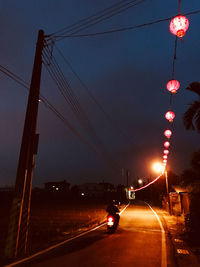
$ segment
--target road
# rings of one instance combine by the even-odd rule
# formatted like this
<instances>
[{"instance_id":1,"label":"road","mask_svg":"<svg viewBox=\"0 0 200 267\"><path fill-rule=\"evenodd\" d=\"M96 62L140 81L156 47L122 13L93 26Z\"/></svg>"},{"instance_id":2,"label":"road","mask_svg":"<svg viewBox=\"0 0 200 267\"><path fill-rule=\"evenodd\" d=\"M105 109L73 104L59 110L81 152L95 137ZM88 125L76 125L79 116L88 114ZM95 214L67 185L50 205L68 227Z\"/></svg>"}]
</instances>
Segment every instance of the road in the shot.
<instances>
[{"instance_id":1,"label":"road","mask_svg":"<svg viewBox=\"0 0 200 267\"><path fill-rule=\"evenodd\" d=\"M160 267L175 266L171 254L170 243L164 230L161 220L147 204L144 203L139 205L130 205L122 214L120 220L120 224L116 232L111 235L107 234L105 225L83 236L73 240L66 244L42 256L27 263L20 264L20 266L51 267L74 266L72 267L85 266L95 267L102 266L143 266L153 267L162 266Z\"/></svg>"}]
</instances>

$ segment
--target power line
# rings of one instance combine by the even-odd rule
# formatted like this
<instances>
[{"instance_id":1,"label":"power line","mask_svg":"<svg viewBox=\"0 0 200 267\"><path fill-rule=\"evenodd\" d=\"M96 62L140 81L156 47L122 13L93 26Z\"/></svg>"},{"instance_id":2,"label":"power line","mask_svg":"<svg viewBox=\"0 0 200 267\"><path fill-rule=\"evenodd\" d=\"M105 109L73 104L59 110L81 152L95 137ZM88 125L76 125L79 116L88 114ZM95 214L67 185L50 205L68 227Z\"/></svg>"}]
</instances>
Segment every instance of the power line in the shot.
<instances>
[{"instance_id":1,"label":"power line","mask_svg":"<svg viewBox=\"0 0 200 267\"><path fill-rule=\"evenodd\" d=\"M78 80L82 86L83 88L87 93L92 100L101 111L109 122L110 123L111 123L114 128L124 137L127 138L127 137L130 138L122 129L116 126L115 122L111 117L105 110L102 106L97 100L91 92L88 87L82 80L70 63L58 47L55 44L55 47L58 52L63 59L64 61L71 70L72 72Z\"/></svg>"},{"instance_id":2,"label":"power line","mask_svg":"<svg viewBox=\"0 0 200 267\"><path fill-rule=\"evenodd\" d=\"M117 8L121 8L125 5L129 4L136 1L136 0L129 1L131 2L126 3L128 0L123 0L116 3L114 4L109 7L102 9L104 10L99 11L94 14L87 17L78 21L55 32L49 35L48 36L48 37L52 37L57 34L64 31L68 30L68 31L74 28L89 22L96 17L101 16L102 16L106 13L104 12L109 12L113 11L113 9Z\"/></svg>"},{"instance_id":3,"label":"power line","mask_svg":"<svg viewBox=\"0 0 200 267\"><path fill-rule=\"evenodd\" d=\"M96 147L101 151L102 155L105 159L107 161L114 167L116 164L111 158L106 151L103 144L102 143L96 133L85 111L77 99L67 81L53 55L48 55L52 57L47 59L47 55L48 51L46 54L45 48L43 56L45 65L45 66L51 77L53 79L62 95L75 115L78 120L85 129L89 135L92 139ZM47 61L48 63L50 58L52 64L47 64Z\"/></svg>"},{"instance_id":4,"label":"power line","mask_svg":"<svg viewBox=\"0 0 200 267\"><path fill-rule=\"evenodd\" d=\"M87 37L91 37L101 35L111 34L113 33L126 31L133 30L144 27L159 23L161 22L168 21L174 18L174 16L172 16L170 17L146 23L133 26L125 27L111 30L99 32L92 33L80 34L75 34L61 35L55 36L55 41L58 38L63 38L61 39L67 38L74 38ZM200 13L200 10L196 10L196 11L189 12L182 15L188 16L186 15L194 15ZM59 41L60 39L58 39Z\"/></svg>"},{"instance_id":5,"label":"power line","mask_svg":"<svg viewBox=\"0 0 200 267\"><path fill-rule=\"evenodd\" d=\"M55 107L51 104L49 100L42 95L40 93L40 101L42 101L44 103L45 107L49 109L55 114L58 119L62 121L67 128L70 129L73 134L81 141L86 145L87 145L89 149L97 154L98 156L99 157L105 161L105 158L103 158L101 153L84 138L72 125ZM29 84L21 78L1 65L0 66L0 71L10 78L16 82L21 85L29 91ZM106 163L108 163L107 161Z\"/></svg>"},{"instance_id":6,"label":"power line","mask_svg":"<svg viewBox=\"0 0 200 267\"><path fill-rule=\"evenodd\" d=\"M132 7L142 3L143 2L147 0L139 0L136 2L137 0L133 0L128 3L124 3L124 1L121 1L122 4L123 5L116 8L116 3L112 8L108 8L108 10L104 10L97 13L91 16L61 30L49 35L47 35L47 39L50 38L51 40L56 38L56 41L63 39L63 37L62 36L57 38L56 35L61 34L63 35L67 33L74 34L90 27L97 24L98 23L108 19Z\"/></svg>"}]
</instances>

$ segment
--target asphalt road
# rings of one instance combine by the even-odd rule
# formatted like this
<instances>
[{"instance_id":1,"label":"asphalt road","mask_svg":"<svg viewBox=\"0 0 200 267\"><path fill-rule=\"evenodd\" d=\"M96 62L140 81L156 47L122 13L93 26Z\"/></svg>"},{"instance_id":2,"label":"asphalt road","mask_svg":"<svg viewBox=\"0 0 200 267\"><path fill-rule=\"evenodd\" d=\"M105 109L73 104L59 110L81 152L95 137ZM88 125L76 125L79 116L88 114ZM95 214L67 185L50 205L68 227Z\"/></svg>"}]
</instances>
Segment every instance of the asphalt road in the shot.
<instances>
[{"instance_id":1,"label":"asphalt road","mask_svg":"<svg viewBox=\"0 0 200 267\"><path fill-rule=\"evenodd\" d=\"M176 266L173 262L173 258L171 254L170 242L168 239L163 227L162 221L152 210L147 204L144 203L139 205L131 205L122 213L119 226L116 232L111 235L107 234L105 225L83 236L73 240L66 244L38 258L26 263L20 264L20 266L52 267L73 266L71 267L85 266L89 267L108 266L134 266L138 267L142 266L155 267L159 266L163 267L172 266Z\"/></svg>"}]
</instances>

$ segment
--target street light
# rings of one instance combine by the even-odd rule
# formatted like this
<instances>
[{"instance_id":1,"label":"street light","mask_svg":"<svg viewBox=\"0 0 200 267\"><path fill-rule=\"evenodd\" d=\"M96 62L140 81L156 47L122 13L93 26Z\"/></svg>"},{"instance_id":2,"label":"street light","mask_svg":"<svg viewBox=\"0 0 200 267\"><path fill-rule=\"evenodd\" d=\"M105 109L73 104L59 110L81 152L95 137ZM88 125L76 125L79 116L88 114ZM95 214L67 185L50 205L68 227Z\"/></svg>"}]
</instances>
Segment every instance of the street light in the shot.
<instances>
[{"instance_id":1,"label":"street light","mask_svg":"<svg viewBox=\"0 0 200 267\"><path fill-rule=\"evenodd\" d=\"M153 170L158 173L164 172L162 173L165 175L166 183L166 190L168 201L168 206L170 215L171 213L170 200L169 196L168 183L168 177L166 168L165 164L164 166L159 162L155 162L152 167L153 167Z\"/></svg>"},{"instance_id":2,"label":"street light","mask_svg":"<svg viewBox=\"0 0 200 267\"><path fill-rule=\"evenodd\" d=\"M138 179L138 184L141 184L139 185L143 184L143 180L142 179Z\"/></svg>"},{"instance_id":3,"label":"street light","mask_svg":"<svg viewBox=\"0 0 200 267\"><path fill-rule=\"evenodd\" d=\"M157 173L161 173L163 171L163 167L161 163L159 162L155 162L152 167L153 167L153 170Z\"/></svg>"}]
</instances>

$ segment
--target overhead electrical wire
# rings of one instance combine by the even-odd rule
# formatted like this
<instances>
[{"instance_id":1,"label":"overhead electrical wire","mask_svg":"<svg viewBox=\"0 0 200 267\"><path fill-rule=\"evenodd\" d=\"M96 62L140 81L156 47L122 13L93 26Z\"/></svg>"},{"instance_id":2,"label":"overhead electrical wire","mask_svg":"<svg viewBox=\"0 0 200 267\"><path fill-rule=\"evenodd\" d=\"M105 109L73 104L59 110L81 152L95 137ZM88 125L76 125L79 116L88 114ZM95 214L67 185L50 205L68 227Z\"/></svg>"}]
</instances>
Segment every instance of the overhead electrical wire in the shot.
<instances>
[{"instance_id":1,"label":"overhead electrical wire","mask_svg":"<svg viewBox=\"0 0 200 267\"><path fill-rule=\"evenodd\" d=\"M64 55L60 49L55 45L54 46L55 48L63 59L64 61L67 65L78 80L82 86L82 88L86 91L88 95L96 105L99 109L103 113L105 117L111 124L115 130L115 131L117 130L121 135L122 136L126 138L130 138L122 129L117 126L115 122L112 118L105 110L102 106L97 100L91 92L86 84L82 80L78 74L75 70L71 63L69 61ZM131 142L133 145L132 141Z\"/></svg>"},{"instance_id":2,"label":"overhead electrical wire","mask_svg":"<svg viewBox=\"0 0 200 267\"><path fill-rule=\"evenodd\" d=\"M73 34L59 35L55 37L55 42L57 39L58 38L73 38L90 37L94 37L100 35L112 34L114 33L121 32L138 29L138 28L142 28L147 26L151 26L151 25L167 21L171 20L175 16L171 16L171 17L161 19L150 22L145 23L133 26L123 27L121 28L104 31L99 32L78 34ZM192 15L199 14L200 12L200 10L196 10L196 11L189 12L182 14L185 15Z\"/></svg>"},{"instance_id":3,"label":"overhead electrical wire","mask_svg":"<svg viewBox=\"0 0 200 267\"><path fill-rule=\"evenodd\" d=\"M90 150L96 153L98 157L99 157L105 161L100 152L92 145L88 142L84 136L80 134L66 118L51 104L49 100L42 95L40 93L40 101L44 104L46 108L50 109L56 116L78 139L86 145L87 145ZM4 73L7 76L25 88L26 88L28 92L29 90L30 85L21 78L1 65L0 66L0 72Z\"/></svg>"},{"instance_id":4,"label":"overhead electrical wire","mask_svg":"<svg viewBox=\"0 0 200 267\"><path fill-rule=\"evenodd\" d=\"M54 57L51 53L48 58L48 52L45 48L44 50L43 57L44 64L52 79L53 79L62 95L72 111L78 120L84 128L85 129L97 148L101 150L100 151L105 159L111 163L109 164L113 167L117 165L111 157L106 151L103 144L102 143L98 137L86 113L83 108L80 104L76 97L71 88ZM51 64L49 64L49 61L51 61Z\"/></svg>"},{"instance_id":5,"label":"overhead electrical wire","mask_svg":"<svg viewBox=\"0 0 200 267\"><path fill-rule=\"evenodd\" d=\"M90 27L110 18L131 8L147 0L133 0L128 2L124 0L125 1L120 1L119 3L115 4L110 7L103 10L85 19L83 19L78 22L64 28L58 31L46 36L46 39L53 39L57 41L58 41L64 38L63 37L59 37L59 35L72 34L74 34Z\"/></svg>"}]
</instances>

